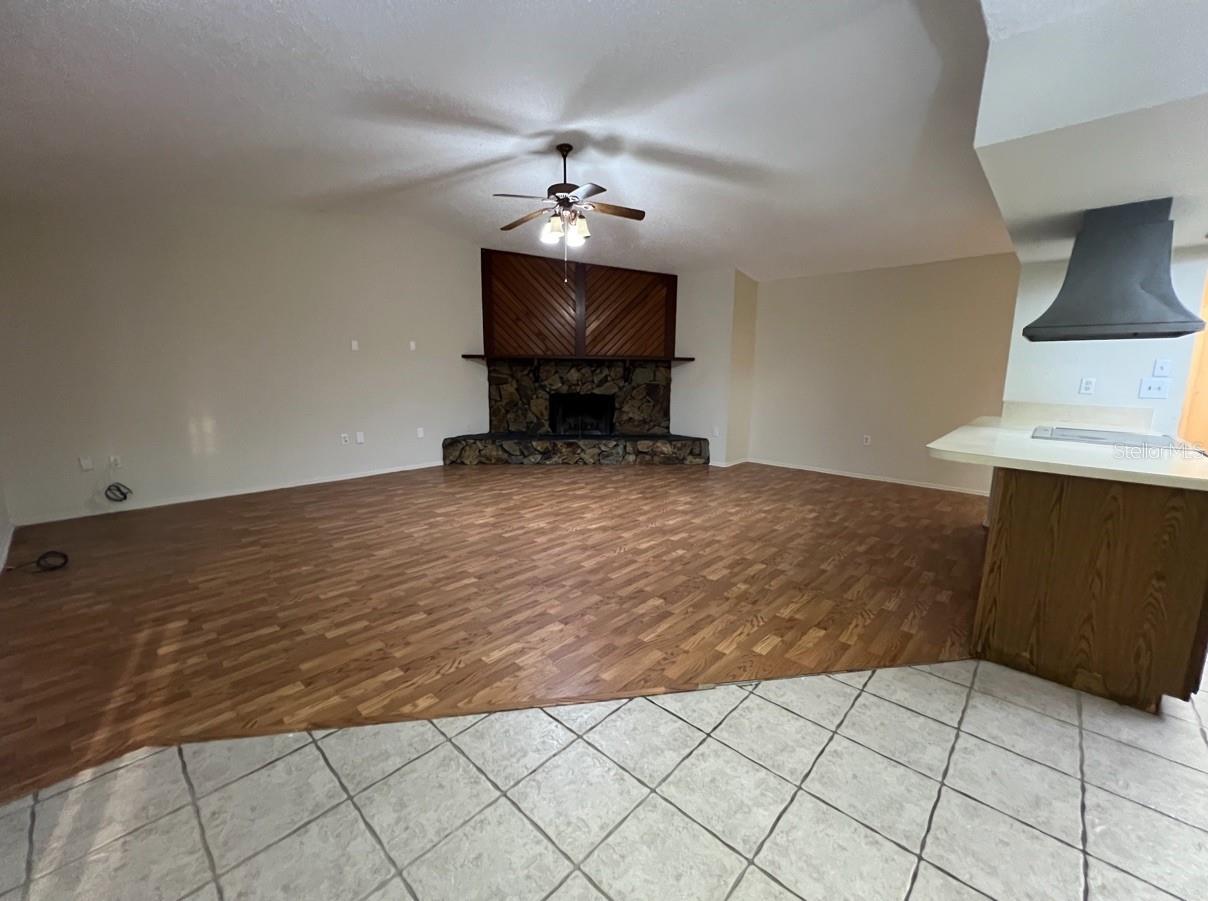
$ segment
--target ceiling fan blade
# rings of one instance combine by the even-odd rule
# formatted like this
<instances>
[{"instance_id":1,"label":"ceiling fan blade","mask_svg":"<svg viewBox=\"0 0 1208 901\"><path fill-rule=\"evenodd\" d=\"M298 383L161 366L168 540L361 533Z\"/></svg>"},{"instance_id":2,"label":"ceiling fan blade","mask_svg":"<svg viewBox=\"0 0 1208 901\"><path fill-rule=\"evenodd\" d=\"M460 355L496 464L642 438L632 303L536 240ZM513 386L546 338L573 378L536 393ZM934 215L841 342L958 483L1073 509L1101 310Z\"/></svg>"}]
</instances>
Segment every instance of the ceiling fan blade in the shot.
<instances>
[{"instance_id":1,"label":"ceiling fan blade","mask_svg":"<svg viewBox=\"0 0 1208 901\"><path fill-rule=\"evenodd\" d=\"M505 231L514 229L524 224L549 212L547 209L543 208L531 212L501 227L501 230Z\"/></svg>"},{"instance_id":2,"label":"ceiling fan blade","mask_svg":"<svg viewBox=\"0 0 1208 901\"><path fill-rule=\"evenodd\" d=\"M589 205L597 212L609 215L640 221L644 219L646 214L645 211L612 204L594 202Z\"/></svg>"},{"instance_id":3,"label":"ceiling fan blade","mask_svg":"<svg viewBox=\"0 0 1208 901\"><path fill-rule=\"evenodd\" d=\"M581 201L583 201L590 197L597 195L606 191L608 189L593 183L589 183L580 186L571 193Z\"/></svg>"},{"instance_id":4,"label":"ceiling fan blade","mask_svg":"<svg viewBox=\"0 0 1208 901\"><path fill-rule=\"evenodd\" d=\"M548 198L544 196L530 195L506 193L497 193L492 195L494 197L515 198L535 200L543 201Z\"/></svg>"}]
</instances>

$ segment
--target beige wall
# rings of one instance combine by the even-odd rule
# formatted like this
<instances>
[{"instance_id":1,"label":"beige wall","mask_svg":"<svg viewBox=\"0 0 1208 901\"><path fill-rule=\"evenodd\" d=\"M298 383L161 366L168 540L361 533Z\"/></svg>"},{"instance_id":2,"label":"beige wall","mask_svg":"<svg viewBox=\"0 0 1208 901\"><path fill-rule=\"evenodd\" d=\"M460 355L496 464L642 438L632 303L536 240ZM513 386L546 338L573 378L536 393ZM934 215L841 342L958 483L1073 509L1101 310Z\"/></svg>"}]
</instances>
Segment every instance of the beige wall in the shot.
<instances>
[{"instance_id":1,"label":"beige wall","mask_svg":"<svg viewBox=\"0 0 1208 901\"><path fill-rule=\"evenodd\" d=\"M749 458L749 443L752 395L755 360L758 283L741 272L735 272L731 341L727 452L729 463L740 462Z\"/></svg>"},{"instance_id":2,"label":"beige wall","mask_svg":"<svg viewBox=\"0 0 1208 901\"><path fill-rule=\"evenodd\" d=\"M486 379L482 364L460 360L460 353L482 351L478 248L405 222L343 215L201 208L156 213L137 210L64 211L6 217L0 239L0 273L9 301L0 313L0 422L0 470L14 522L27 523L112 509L101 497L109 454L121 455L122 468L111 475L134 488L133 507L438 463L442 436L486 429ZM366 444L340 445L340 432L365 432ZM96 470L82 473L78 457L91 456Z\"/></svg>"},{"instance_id":3,"label":"beige wall","mask_svg":"<svg viewBox=\"0 0 1208 901\"><path fill-rule=\"evenodd\" d=\"M1000 411L1019 267L1014 255L1004 254L914 266L760 283L749 457L765 462L971 490L987 490L989 470L932 459L924 448L929 441L978 416L996 414ZM862 436L871 435L871 445L863 446Z\"/></svg>"},{"instance_id":4,"label":"beige wall","mask_svg":"<svg viewBox=\"0 0 1208 901\"><path fill-rule=\"evenodd\" d=\"M406 221L354 215L202 208L154 212L143 209L47 211L5 217L0 225L0 275L8 296L0 320L0 418L0 473L12 522L23 523L438 464L442 436L486 429L486 371L459 354L482 350L478 249ZM922 445L951 427L999 408L1017 267L1012 256L999 256L759 285L731 268L685 273L680 276L677 352L698 358L673 370L672 428L709 438L716 463L755 460L976 489L985 486L986 472L928 459ZM102 498L103 486L116 478L135 489L131 502L118 509ZM339 434L365 432L366 444L341 445ZM91 457L94 471L80 471L79 457ZM121 456L121 469L109 471L109 455Z\"/></svg>"}]
</instances>

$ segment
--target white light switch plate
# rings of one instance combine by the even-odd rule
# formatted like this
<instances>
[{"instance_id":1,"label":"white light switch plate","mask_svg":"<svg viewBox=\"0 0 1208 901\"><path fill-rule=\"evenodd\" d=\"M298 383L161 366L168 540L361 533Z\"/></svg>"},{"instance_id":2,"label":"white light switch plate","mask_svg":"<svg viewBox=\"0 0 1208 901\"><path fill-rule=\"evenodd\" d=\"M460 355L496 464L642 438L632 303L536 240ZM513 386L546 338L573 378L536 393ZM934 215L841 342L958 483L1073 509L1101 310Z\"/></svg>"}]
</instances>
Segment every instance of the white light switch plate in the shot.
<instances>
[{"instance_id":1,"label":"white light switch plate","mask_svg":"<svg viewBox=\"0 0 1208 901\"><path fill-rule=\"evenodd\" d=\"M1092 377L1083 377L1079 384L1078 393L1081 395L1092 395L1095 393L1096 383L1096 379Z\"/></svg>"},{"instance_id":2,"label":"white light switch plate","mask_svg":"<svg viewBox=\"0 0 1208 901\"><path fill-rule=\"evenodd\" d=\"M357 431L355 434L355 438L356 444L361 445L365 444L365 433L362 431Z\"/></svg>"},{"instance_id":3,"label":"white light switch plate","mask_svg":"<svg viewBox=\"0 0 1208 901\"><path fill-rule=\"evenodd\" d=\"M359 341L356 339L351 339L351 351L359 351Z\"/></svg>"},{"instance_id":4,"label":"white light switch plate","mask_svg":"<svg viewBox=\"0 0 1208 901\"><path fill-rule=\"evenodd\" d=\"M1172 361L1168 359L1157 359L1154 363L1152 376L1165 378L1172 376Z\"/></svg>"},{"instance_id":5,"label":"white light switch plate","mask_svg":"<svg viewBox=\"0 0 1208 901\"><path fill-rule=\"evenodd\" d=\"M1145 399L1167 399L1169 395L1170 379L1166 378L1161 378L1151 377L1142 379L1139 393L1139 397Z\"/></svg>"}]
</instances>

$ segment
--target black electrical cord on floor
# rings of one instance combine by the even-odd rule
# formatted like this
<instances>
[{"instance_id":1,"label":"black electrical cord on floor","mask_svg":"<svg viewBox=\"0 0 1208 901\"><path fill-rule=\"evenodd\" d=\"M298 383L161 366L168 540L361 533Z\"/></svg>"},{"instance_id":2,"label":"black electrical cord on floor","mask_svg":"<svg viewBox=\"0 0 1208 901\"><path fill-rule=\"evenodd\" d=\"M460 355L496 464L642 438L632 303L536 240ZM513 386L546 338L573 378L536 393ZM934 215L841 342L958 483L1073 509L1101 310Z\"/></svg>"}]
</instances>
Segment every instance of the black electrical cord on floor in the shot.
<instances>
[{"instance_id":1,"label":"black electrical cord on floor","mask_svg":"<svg viewBox=\"0 0 1208 901\"><path fill-rule=\"evenodd\" d=\"M21 564L6 566L7 571L24 571L33 573L42 572L52 572L66 567L70 560L66 553L55 550L50 550L42 554L34 560Z\"/></svg>"},{"instance_id":2,"label":"black electrical cord on floor","mask_svg":"<svg viewBox=\"0 0 1208 901\"><path fill-rule=\"evenodd\" d=\"M116 502L124 502L133 494L132 489L120 482L115 482L107 486L104 492L106 498L111 501Z\"/></svg>"}]
</instances>

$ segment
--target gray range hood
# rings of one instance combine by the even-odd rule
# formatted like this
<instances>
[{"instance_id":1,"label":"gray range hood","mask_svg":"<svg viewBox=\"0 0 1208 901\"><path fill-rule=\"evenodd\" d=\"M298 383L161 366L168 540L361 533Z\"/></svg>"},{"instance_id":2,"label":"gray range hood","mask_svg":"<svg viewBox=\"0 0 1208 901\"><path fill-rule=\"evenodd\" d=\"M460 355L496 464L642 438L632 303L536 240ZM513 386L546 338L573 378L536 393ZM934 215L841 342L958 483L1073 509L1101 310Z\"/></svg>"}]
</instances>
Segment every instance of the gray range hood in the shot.
<instances>
[{"instance_id":1,"label":"gray range hood","mask_svg":"<svg viewBox=\"0 0 1208 901\"><path fill-rule=\"evenodd\" d=\"M1170 272L1174 223L1169 218L1173 199L1165 198L1085 211L1062 287L1049 309L1022 330L1023 336L1032 341L1060 341L1176 337L1204 330L1205 323L1182 305L1173 289Z\"/></svg>"}]
</instances>

